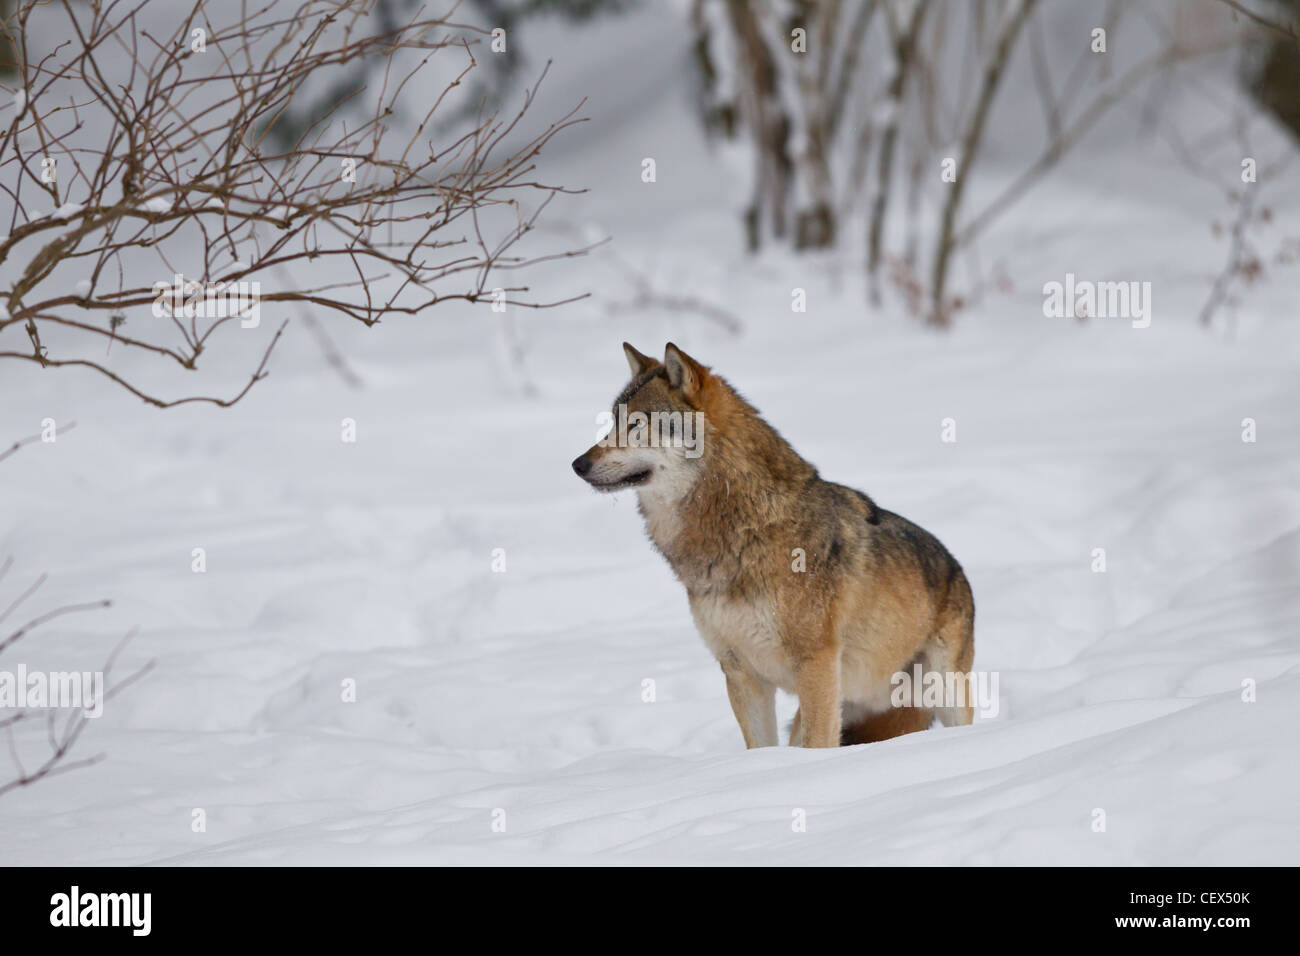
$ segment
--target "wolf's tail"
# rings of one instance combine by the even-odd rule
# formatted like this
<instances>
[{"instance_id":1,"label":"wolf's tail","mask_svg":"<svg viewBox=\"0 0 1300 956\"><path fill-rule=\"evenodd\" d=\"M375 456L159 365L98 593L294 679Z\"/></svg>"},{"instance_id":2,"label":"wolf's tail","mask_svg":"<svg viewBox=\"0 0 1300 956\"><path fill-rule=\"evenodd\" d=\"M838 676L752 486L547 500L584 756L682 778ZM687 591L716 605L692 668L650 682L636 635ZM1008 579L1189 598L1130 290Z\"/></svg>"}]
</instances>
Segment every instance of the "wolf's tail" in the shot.
<instances>
[{"instance_id":1,"label":"wolf's tail","mask_svg":"<svg viewBox=\"0 0 1300 956\"><path fill-rule=\"evenodd\" d=\"M928 729L935 716L933 709L913 707L897 707L861 718L853 723L844 725L841 734L841 746L878 742L905 734Z\"/></svg>"},{"instance_id":2,"label":"wolf's tail","mask_svg":"<svg viewBox=\"0 0 1300 956\"><path fill-rule=\"evenodd\" d=\"M910 733L928 729L936 716L934 709L917 707L895 707L881 713L868 715L843 724L841 729L840 746L877 742ZM794 718L787 729L791 746L799 746L801 714L797 710Z\"/></svg>"}]
</instances>

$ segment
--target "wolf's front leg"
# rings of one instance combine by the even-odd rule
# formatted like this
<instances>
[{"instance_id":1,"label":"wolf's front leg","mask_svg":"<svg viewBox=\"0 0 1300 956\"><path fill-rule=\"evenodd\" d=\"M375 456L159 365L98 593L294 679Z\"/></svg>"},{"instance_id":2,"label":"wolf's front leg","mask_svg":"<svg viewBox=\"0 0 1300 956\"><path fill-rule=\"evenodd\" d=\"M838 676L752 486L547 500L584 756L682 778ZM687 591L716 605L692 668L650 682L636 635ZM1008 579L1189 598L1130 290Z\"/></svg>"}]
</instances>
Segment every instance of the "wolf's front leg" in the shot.
<instances>
[{"instance_id":1,"label":"wolf's front leg","mask_svg":"<svg viewBox=\"0 0 1300 956\"><path fill-rule=\"evenodd\" d=\"M734 654L729 654L719 660L726 679L728 697L748 748L778 746L778 736L775 706L775 687L756 675Z\"/></svg>"},{"instance_id":2,"label":"wolf's front leg","mask_svg":"<svg viewBox=\"0 0 1300 956\"><path fill-rule=\"evenodd\" d=\"M838 647L819 650L798 665L795 676L796 691L799 701L799 725L802 747L838 747L840 743L842 715L841 711L840 656Z\"/></svg>"}]
</instances>

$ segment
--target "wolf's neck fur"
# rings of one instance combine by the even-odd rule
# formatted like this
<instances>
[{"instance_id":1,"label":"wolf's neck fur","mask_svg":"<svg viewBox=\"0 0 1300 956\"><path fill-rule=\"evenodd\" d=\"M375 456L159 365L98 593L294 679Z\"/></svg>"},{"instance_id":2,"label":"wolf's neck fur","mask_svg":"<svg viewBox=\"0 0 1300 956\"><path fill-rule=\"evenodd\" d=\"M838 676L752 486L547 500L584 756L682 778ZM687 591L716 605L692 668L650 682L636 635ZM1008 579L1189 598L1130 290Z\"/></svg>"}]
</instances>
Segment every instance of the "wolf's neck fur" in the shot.
<instances>
[{"instance_id":1,"label":"wolf's neck fur","mask_svg":"<svg viewBox=\"0 0 1300 956\"><path fill-rule=\"evenodd\" d=\"M723 380L711 375L699 401L705 412L704 452L690 478L639 491L638 498L650 537L688 589L726 589L739 584L740 556L747 549L775 544L774 530L782 540L790 535L789 516L799 511L797 500L818 477L817 472Z\"/></svg>"}]
</instances>

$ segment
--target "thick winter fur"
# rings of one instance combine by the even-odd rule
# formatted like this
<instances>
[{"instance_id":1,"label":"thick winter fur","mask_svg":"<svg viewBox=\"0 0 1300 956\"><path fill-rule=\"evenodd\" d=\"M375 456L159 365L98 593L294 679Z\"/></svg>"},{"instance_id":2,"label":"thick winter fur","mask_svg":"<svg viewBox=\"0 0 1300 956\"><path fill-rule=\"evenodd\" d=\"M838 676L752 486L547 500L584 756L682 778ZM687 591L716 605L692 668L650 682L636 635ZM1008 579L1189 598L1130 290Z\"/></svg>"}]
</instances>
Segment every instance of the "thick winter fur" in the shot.
<instances>
[{"instance_id":1,"label":"thick winter fur","mask_svg":"<svg viewBox=\"0 0 1300 956\"><path fill-rule=\"evenodd\" d=\"M973 661L973 595L960 565L936 538L907 519L878 507L866 494L825 480L725 381L669 343L662 363L624 344L633 379L615 401L616 423L620 411L703 412L702 454L692 459L681 446L648 447L645 442L594 446L574 462L574 470L599 491L635 487L649 536L685 587L696 626L725 674L728 697L748 748L778 745L775 689L797 694L799 706L789 743L815 748L869 742L927 728L935 717L947 726L972 722L972 707L892 708L891 677L914 666L965 675Z\"/></svg>"}]
</instances>

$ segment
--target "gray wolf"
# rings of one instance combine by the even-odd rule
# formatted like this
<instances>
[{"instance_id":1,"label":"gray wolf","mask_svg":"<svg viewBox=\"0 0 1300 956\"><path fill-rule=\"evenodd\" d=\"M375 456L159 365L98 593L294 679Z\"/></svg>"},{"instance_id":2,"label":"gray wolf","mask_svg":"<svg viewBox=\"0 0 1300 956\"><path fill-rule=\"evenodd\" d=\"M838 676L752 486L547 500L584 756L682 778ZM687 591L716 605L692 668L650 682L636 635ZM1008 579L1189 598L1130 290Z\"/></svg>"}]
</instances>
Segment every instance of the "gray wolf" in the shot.
<instances>
[{"instance_id":1,"label":"gray wolf","mask_svg":"<svg viewBox=\"0 0 1300 956\"><path fill-rule=\"evenodd\" d=\"M661 362L623 344L633 377L613 403L614 440L603 439L572 462L573 470L597 491L635 490L649 537L685 587L697 630L720 664L732 708L748 748L778 745L775 692L779 688L798 697L798 712L789 733L791 746L824 747L870 742L925 729L937 718L944 726L971 724L974 709L969 702L931 707L891 705L891 677L917 667L965 678L974 657L974 601L962 567L934 536L903 517L878 507L867 494L823 479L725 380L669 342ZM683 433L689 422L697 427L694 455Z\"/></svg>"}]
</instances>

